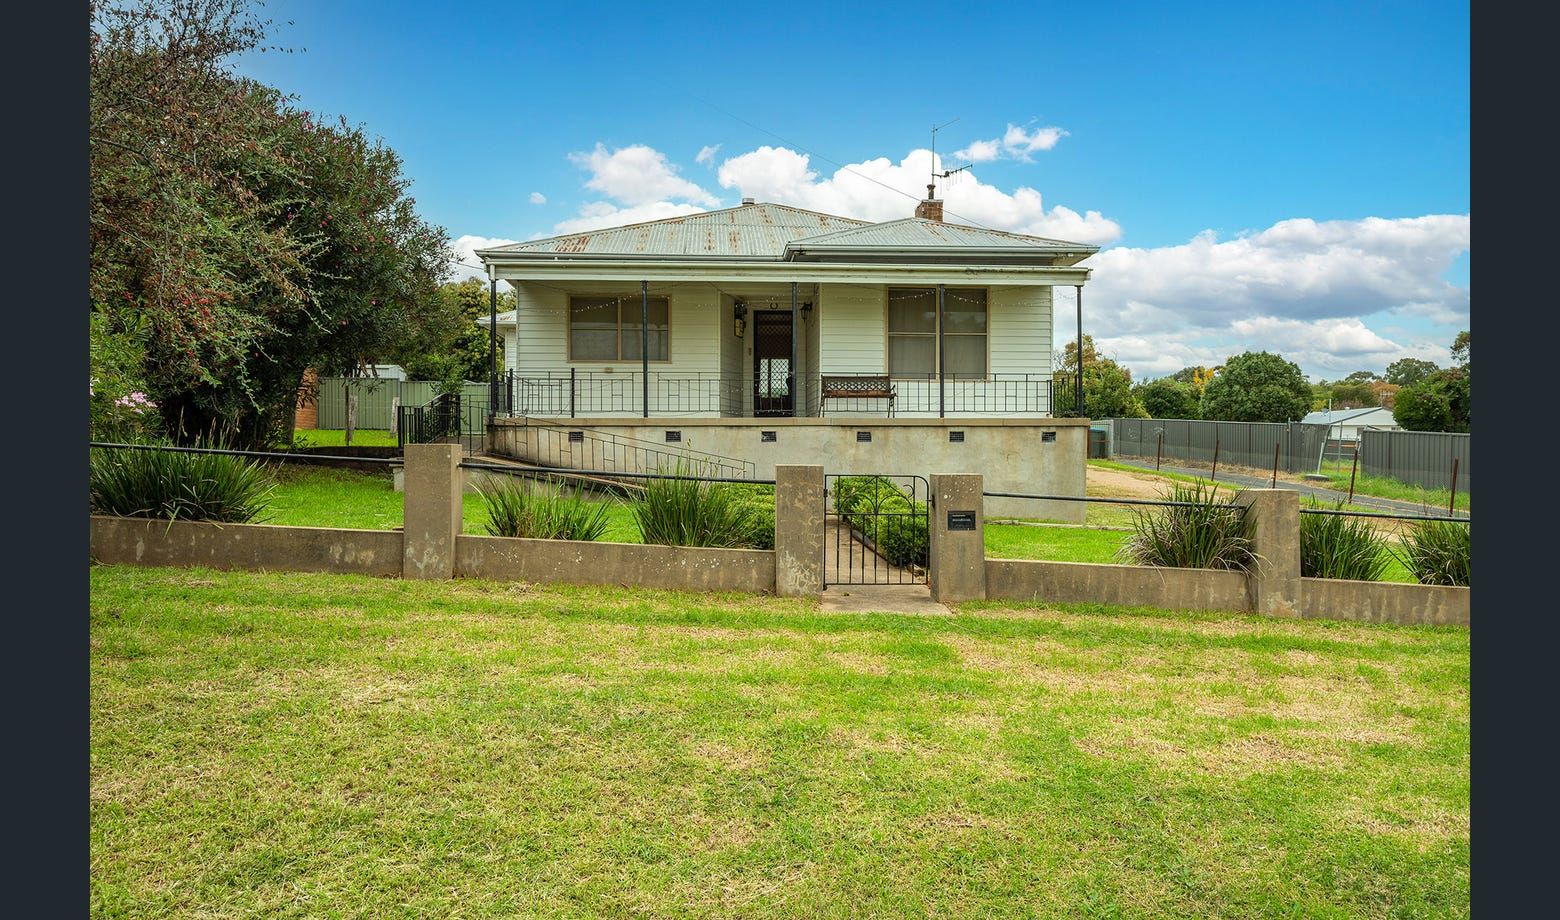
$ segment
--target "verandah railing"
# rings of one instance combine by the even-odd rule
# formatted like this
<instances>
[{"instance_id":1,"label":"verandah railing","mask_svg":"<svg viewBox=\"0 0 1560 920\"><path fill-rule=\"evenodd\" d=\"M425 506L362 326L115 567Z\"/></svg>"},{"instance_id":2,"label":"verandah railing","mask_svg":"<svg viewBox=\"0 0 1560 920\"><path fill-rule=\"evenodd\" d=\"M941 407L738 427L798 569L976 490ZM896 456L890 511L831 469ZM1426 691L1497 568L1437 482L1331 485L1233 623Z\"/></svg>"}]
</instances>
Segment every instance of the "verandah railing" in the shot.
<instances>
[{"instance_id":1,"label":"verandah railing","mask_svg":"<svg viewBox=\"0 0 1560 920\"><path fill-rule=\"evenodd\" d=\"M573 370L506 373L500 401L513 415L573 417L644 414L648 394L648 414L659 416L696 415L742 416L753 384L752 375L690 372L628 370L611 372ZM1038 416L1057 415L1053 391L1070 386L1068 375L1044 373L996 373L978 377L950 375L941 381L934 375L891 378L893 400L863 396L821 398L819 376L881 378L883 374L826 374L802 380L795 386L793 412L801 417L834 413L933 416L940 414L1015 415Z\"/></svg>"}]
</instances>

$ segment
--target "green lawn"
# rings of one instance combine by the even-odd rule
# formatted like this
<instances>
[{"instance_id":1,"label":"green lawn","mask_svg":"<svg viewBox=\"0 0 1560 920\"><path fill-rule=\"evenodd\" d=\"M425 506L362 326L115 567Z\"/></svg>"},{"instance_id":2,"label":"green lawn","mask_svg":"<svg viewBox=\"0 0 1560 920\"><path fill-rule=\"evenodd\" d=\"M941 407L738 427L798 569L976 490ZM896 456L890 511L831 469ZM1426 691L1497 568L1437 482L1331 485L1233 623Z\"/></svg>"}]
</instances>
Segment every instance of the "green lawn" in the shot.
<instances>
[{"instance_id":1,"label":"green lawn","mask_svg":"<svg viewBox=\"0 0 1560 920\"><path fill-rule=\"evenodd\" d=\"M390 472L376 474L337 469L284 466L279 468L266 523L282 525L374 529L393 529L403 525L403 495L394 491ZM609 527L601 539L614 542L643 542L629 506L615 500L603 499L609 506ZM485 534L486 511L481 495L469 493L463 497L464 533Z\"/></svg>"},{"instance_id":2,"label":"green lawn","mask_svg":"<svg viewBox=\"0 0 1560 920\"><path fill-rule=\"evenodd\" d=\"M830 614L797 599L335 576L97 567L90 570L90 900L94 917L538 916L837 917L1465 917L1470 910L1470 637L1466 630L1122 610L967 605L954 617Z\"/></svg>"},{"instance_id":3,"label":"green lawn","mask_svg":"<svg viewBox=\"0 0 1560 920\"><path fill-rule=\"evenodd\" d=\"M345 445L345 431L341 429L295 429L292 445L296 448L319 447L339 447ZM352 446L386 446L393 447L397 445L395 432L391 430L363 429L355 429Z\"/></svg>"},{"instance_id":4,"label":"green lawn","mask_svg":"<svg viewBox=\"0 0 1560 920\"><path fill-rule=\"evenodd\" d=\"M987 523L985 531L986 555L992 558L1098 563L1119 563L1116 552L1130 535L1127 531L1074 527Z\"/></svg>"},{"instance_id":5,"label":"green lawn","mask_svg":"<svg viewBox=\"0 0 1560 920\"><path fill-rule=\"evenodd\" d=\"M1429 509L1445 512L1451 499L1450 489L1428 489L1385 476L1372 476L1357 472L1355 483L1355 494L1372 496L1422 504ZM1333 460L1323 462L1320 472L1328 477L1332 488L1345 492L1349 489L1351 464ZM1456 498L1456 509L1471 512L1471 497L1468 492L1460 490Z\"/></svg>"}]
</instances>

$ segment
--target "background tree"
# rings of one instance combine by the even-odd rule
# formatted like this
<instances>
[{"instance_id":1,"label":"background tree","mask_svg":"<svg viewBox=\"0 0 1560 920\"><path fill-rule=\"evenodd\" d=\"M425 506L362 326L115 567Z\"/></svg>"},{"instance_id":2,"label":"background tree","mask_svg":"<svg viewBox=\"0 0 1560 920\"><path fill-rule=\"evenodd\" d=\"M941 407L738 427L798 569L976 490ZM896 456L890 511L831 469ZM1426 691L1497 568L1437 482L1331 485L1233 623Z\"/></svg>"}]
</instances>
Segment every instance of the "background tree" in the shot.
<instances>
[{"instance_id":1,"label":"background tree","mask_svg":"<svg viewBox=\"0 0 1560 920\"><path fill-rule=\"evenodd\" d=\"M1247 352L1230 358L1204 390L1200 415L1206 419L1240 421L1283 422L1301 419L1309 410L1311 403L1311 388L1298 366L1276 354L1265 352Z\"/></svg>"},{"instance_id":2,"label":"background tree","mask_svg":"<svg viewBox=\"0 0 1560 920\"><path fill-rule=\"evenodd\" d=\"M1333 409L1345 408L1347 409L1379 406L1379 400L1368 382L1350 382L1346 380L1332 384L1330 394Z\"/></svg>"},{"instance_id":3,"label":"background tree","mask_svg":"<svg viewBox=\"0 0 1560 920\"><path fill-rule=\"evenodd\" d=\"M292 107L280 92L234 74L229 62L238 53L264 47L269 24L254 17L243 0L141 0L112 4L93 3L90 72L91 299L111 333L140 324L146 331L144 374L168 432L182 439L219 429L236 441L254 444L288 434L304 368L340 374L395 348L447 307L433 292L450 256L445 232L418 219L395 153L342 120L333 124Z\"/></svg>"},{"instance_id":4,"label":"background tree","mask_svg":"<svg viewBox=\"0 0 1560 920\"><path fill-rule=\"evenodd\" d=\"M1200 395L1197 387L1190 383L1181 382L1167 377L1140 384L1132 391L1150 418L1193 419L1198 417Z\"/></svg>"},{"instance_id":5,"label":"background tree","mask_svg":"<svg viewBox=\"0 0 1560 920\"><path fill-rule=\"evenodd\" d=\"M1410 386L1428 377L1439 369L1437 365L1429 361L1413 358L1404 358L1393 362L1387 366L1385 377L1386 381L1401 387Z\"/></svg>"},{"instance_id":6,"label":"background tree","mask_svg":"<svg viewBox=\"0 0 1560 920\"><path fill-rule=\"evenodd\" d=\"M1369 370L1360 370L1351 373L1344 378L1341 382L1355 384L1368 384L1379 381L1383 379L1381 375Z\"/></svg>"},{"instance_id":7,"label":"background tree","mask_svg":"<svg viewBox=\"0 0 1560 920\"><path fill-rule=\"evenodd\" d=\"M1394 407L1394 418L1400 426L1410 430L1464 432L1471 431L1471 335L1466 330L1457 336L1451 347L1453 360L1459 363L1456 367L1437 370L1411 385L1404 386L1397 392Z\"/></svg>"},{"instance_id":8,"label":"background tree","mask_svg":"<svg viewBox=\"0 0 1560 920\"><path fill-rule=\"evenodd\" d=\"M443 323L429 324L424 333L409 341L395 353L394 358L413 379L436 380L456 379L483 382L487 381L489 372L489 334L485 324L490 314L489 290L487 282L477 277L440 285L435 295L444 303L437 312ZM498 292L497 311L501 314L515 309L514 291L502 291ZM503 347L500 339L498 358L499 373L504 371Z\"/></svg>"},{"instance_id":9,"label":"background tree","mask_svg":"<svg viewBox=\"0 0 1560 920\"><path fill-rule=\"evenodd\" d=\"M1213 378L1219 369L1219 367L1192 366L1183 368L1168 376L1168 379L1178 382L1192 385L1200 396L1202 391Z\"/></svg>"},{"instance_id":10,"label":"background tree","mask_svg":"<svg viewBox=\"0 0 1560 920\"><path fill-rule=\"evenodd\" d=\"M1091 336L1084 334L1084 415L1090 418L1108 418L1113 417L1146 418L1148 414L1133 393L1130 371L1115 362L1098 354ZM1073 414L1076 399L1074 384L1078 366L1076 341L1069 341L1062 352L1055 355L1055 365L1059 370L1053 378L1053 415Z\"/></svg>"}]
</instances>

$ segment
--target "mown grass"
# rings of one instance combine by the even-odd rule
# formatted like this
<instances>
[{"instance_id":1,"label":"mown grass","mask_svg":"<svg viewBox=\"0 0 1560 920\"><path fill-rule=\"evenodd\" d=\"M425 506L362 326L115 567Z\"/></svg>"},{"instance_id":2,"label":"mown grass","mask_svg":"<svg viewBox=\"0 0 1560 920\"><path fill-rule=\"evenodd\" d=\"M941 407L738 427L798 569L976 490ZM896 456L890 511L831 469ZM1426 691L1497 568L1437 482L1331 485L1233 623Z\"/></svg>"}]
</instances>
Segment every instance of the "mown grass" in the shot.
<instances>
[{"instance_id":1,"label":"mown grass","mask_svg":"<svg viewBox=\"0 0 1560 920\"><path fill-rule=\"evenodd\" d=\"M277 469L267 523L280 525L380 529L394 529L403 525L403 494L393 490L393 481L389 472L377 474L338 469L283 466ZM608 525L601 538L606 541L638 543L642 540L631 510L620 501L603 497L602 501L609 505L607 513ZM463 498L463 531L472 534L486 534L487 511L480 495L468 492Z\"/></svg>"},{"instance_id":2,"label":"mown grass","mask_svg":"<svg viewBox=\"0 0 1560 920\"><path fill-rule=\"evenodd\" d=\"M482 583L100 567L91 569L90 896L93 916L655 916L1457 917L1469 914L1470 633L1460 630L1123 610L966 605L954 618L825 613L806 600Z\"/></svg>"},{"instance_id":3,"label":"mown grass","mask_svg":"<svg viewBox=\"0 0 1560 920\"><path fill-rule=\"evenodd\" d=\"M326 447L336 447L345 446L345 431L341 429L295 429L293 439L293 448ZM352 446L384 446L393 447L397 445L396 436L394 430L362 429L355 429Z\"/></svg>"},{"instance_id":4,"label":"mown grass","mask_svg":"<svg viewBox=\"0 0 1560 920\"><path fill-rule=\"evenodd\" d=\"M1358 471L1354 487L1354 493L1420 504L1429 509L1443 512L1447 510L1452 497L1449 489L1429 489L1389 477L1369 475ZM1331 487L1344 492L1349 490L1351 463L1334 460L1323 461L1320 472L1328 477ZM1456 509L1471 512L1471 496L1466 489L1459 489L1456 501Z\"/></svg>"},{"instance_id":5,"label":"mown grass","mask_svg":"<svg viewBox=\"0 0 1560 920\"><path fill-rule=\"evenodd\" d=\"M1017 524L987 523L985 530L986 556L994 558L1096 563L1120 563L1117 553L1131 534L1127 531L1090 528Z\"/></svg>"}]
</instances>

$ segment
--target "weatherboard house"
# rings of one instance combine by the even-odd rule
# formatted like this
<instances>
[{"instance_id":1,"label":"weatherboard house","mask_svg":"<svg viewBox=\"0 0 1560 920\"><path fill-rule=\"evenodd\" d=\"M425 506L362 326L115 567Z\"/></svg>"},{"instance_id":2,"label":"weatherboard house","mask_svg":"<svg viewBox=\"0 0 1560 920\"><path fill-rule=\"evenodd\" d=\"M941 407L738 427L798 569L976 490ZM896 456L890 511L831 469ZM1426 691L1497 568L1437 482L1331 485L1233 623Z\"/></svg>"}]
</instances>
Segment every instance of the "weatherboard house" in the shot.
<instances>
[{"instance_id":1,"label":"weatherboard house","mask_svg":"<svg viewBox=\"0 0 1560 920\"><path fill-rule=\"evenodd\" d=\"M663 466L678 457L767 477L778 463L821 463L828 473L983 473L987 490L1082 496L1087 420L1057 417L1063 384L1053 383L1053 289L1073 286L1080 299L1091 270L1080 265L1098 247L944 222L940 200L921 201L913 217L875 223L746 199L738 207L518 243L477 252L491 283L506 281L516 293L516 310L496 315L503 367L489 441L489 451L527 461L586 468ZM1080 502L993 501L988 511L1081 520Z\"/></svg>"}]
</instances>

